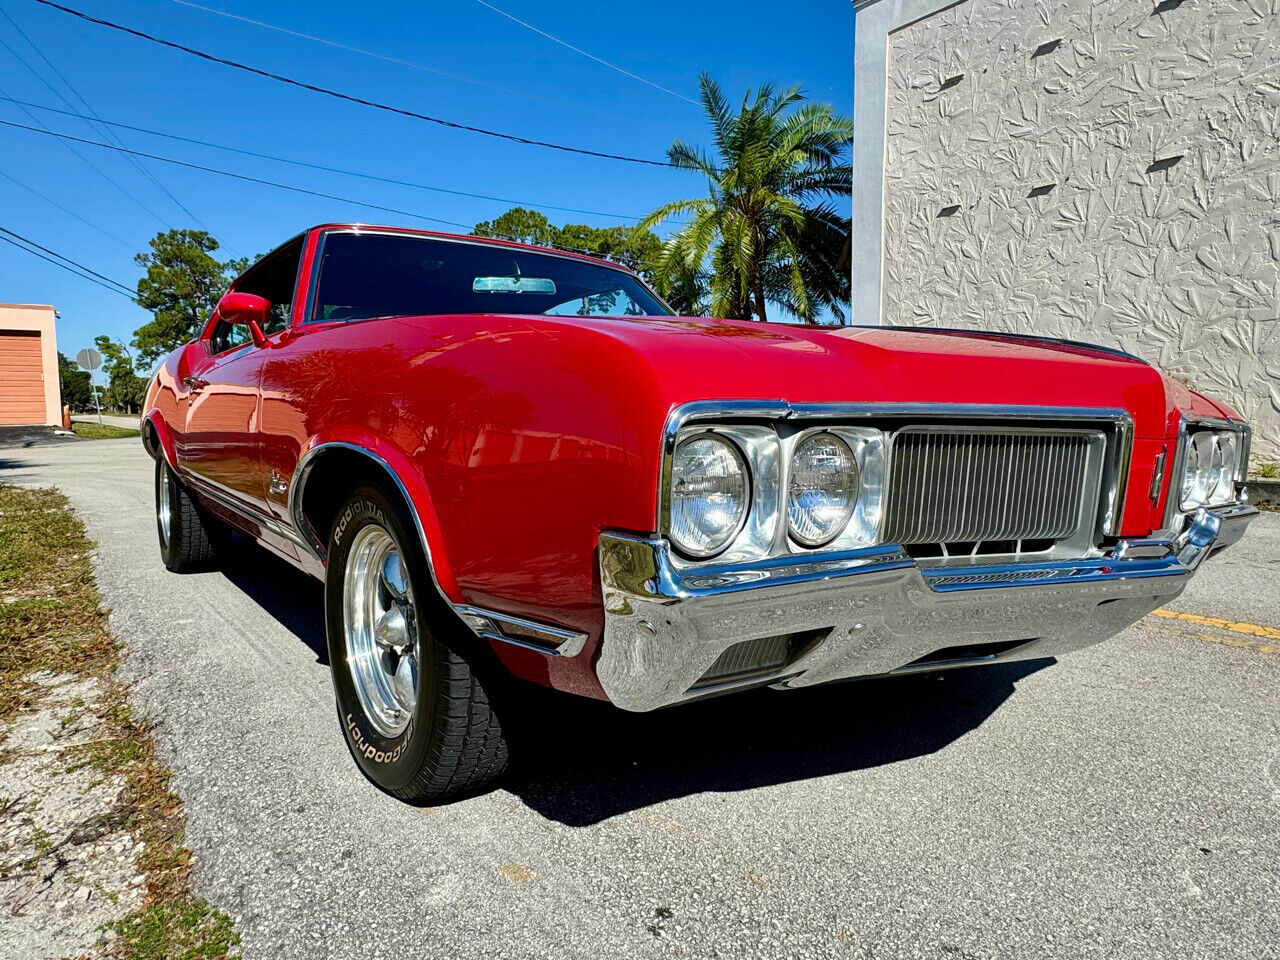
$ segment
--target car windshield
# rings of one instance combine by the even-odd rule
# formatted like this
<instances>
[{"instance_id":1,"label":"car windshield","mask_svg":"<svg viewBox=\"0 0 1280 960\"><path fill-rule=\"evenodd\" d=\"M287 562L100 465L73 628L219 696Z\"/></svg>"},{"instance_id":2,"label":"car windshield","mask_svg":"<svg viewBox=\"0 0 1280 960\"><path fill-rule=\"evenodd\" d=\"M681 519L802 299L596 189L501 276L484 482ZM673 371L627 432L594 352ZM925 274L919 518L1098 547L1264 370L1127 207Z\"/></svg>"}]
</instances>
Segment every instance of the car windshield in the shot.
<instances>
[{"instance_id":1,"label":"car windshield","mask_svg":"<svg viewBox=\"0 0 1280 960\"><path fill-rule=\"evenodd\" d=\"M584 261L494 244L472 243L406 235L333 233L324 238L314 321L353 320L392 316L499 313L589 316L624 315L669 315L669 311L633 274Z\"/></svg>"}]
</instances>

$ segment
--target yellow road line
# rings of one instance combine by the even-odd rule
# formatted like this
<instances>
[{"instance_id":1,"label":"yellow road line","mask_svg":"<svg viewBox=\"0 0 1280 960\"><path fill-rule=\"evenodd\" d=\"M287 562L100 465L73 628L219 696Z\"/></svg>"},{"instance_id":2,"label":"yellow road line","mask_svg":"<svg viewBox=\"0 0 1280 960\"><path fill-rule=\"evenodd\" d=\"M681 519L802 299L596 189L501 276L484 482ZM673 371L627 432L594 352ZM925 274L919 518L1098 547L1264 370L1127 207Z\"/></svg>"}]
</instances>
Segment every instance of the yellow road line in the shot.
<instances>
[{"instance_id":1,"label":"yellow road line","mask_svg":"<svg viewBox=\"0 0 1280 960\"><path fill-rule=\"evenodd\" d=\"M1177 620L1196 625L1262 639L1280 641L1280 629L1272 627L1163 609L1152 610L1151 616L1164 619ZM1280 645L1252 642L1247 640L1203 633L1197 634L1204 639L1227 645L1250 648L1264 653L1280 654Z\"/></svg>"}]
</instances>

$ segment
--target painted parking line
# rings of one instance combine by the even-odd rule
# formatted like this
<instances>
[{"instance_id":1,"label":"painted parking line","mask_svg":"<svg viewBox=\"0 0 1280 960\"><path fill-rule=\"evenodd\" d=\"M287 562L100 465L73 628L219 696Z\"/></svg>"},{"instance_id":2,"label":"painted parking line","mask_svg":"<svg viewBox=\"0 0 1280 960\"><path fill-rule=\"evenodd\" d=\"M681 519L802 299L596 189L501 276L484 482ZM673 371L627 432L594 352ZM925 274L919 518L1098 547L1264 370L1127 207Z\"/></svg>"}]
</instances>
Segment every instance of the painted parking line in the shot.
<instances>
[{"instance_id":1,"label":"painted parking line","mask_svg":"<svg viewBox=\"0 0 1280 960\"><path fill-rule=\"evenodd\" d=\"M1163 619L1180 621L1195 626L1212 628L1221 633L1211 633L1195 630L1196 635L1202 639L1231 646L1241 647L1272 654L1280 654L1280 628L1267 626L1163 609L1152 611L1151 616ZM1270 644L1264 641L1278 641Z\"/></svg>"}]
</instances>

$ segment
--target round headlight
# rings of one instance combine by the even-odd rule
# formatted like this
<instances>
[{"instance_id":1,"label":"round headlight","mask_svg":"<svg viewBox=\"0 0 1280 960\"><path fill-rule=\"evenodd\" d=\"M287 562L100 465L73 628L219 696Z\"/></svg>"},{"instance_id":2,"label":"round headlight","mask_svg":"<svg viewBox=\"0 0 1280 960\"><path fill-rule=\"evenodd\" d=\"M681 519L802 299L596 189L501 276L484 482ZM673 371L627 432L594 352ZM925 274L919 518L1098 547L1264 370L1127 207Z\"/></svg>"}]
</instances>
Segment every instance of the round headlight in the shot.
<instances>
[{"instance_id":1,"label":"round headlight","mask_svg":"<svg viewBox=\"0 0 1280 960\"><path fill-rule=\"evenodd\" d=\"M691 557L706 558L719 552L732 541L744 523L748 508L750 487L747 468L735 445L723 438L707 432L686 439L677 446L673 458L669 534L677 549Z\"/></svg>"},{"instance_id":2,"label":"round headlight","mask_svg":"<svg viewBox=\"0 0 1280 960\"><path fill-rule=\"evenodd\" d=\"M854 453L842 439L832 433L817 433L800 442L793 455L788 496L788 528L791 536L804 546L815 547L831 541L843 531L851 516L857 500L859 473Z\"/></svg>"}]
</instances>

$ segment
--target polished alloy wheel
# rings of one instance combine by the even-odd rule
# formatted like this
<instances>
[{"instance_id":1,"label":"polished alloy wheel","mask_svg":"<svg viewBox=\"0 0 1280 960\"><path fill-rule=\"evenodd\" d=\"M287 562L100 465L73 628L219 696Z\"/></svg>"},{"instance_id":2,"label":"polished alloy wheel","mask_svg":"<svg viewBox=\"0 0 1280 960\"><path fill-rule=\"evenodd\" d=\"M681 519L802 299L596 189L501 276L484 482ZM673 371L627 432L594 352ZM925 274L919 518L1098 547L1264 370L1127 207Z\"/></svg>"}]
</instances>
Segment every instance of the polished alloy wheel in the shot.
<instances>
[{"instance_id":1,"label":"polished alloy wheel","mask_svg":"<svg viewBox=\"0 0 1280 960\"><path fill-rule=\"evenodd\" d=\"M167 464L162 463L160 467L160 478L157 495L157 518L162 546L169 545L172 522L172 509L170 488L171 480Z\"/></svg>"},{"instance_id":2,"label":"polished alloy wheel","mask_svg":"<svg viewBox=\"0 0 1280 960\"><path fill-rule=\"evenodd\" d=\"M411 588L402 557L391 535L376 523L359 530L350 550L343 582L343 617L347 659L357 696L370 723L380 735L390 740L400 735L408 725L417 705L419 672L417 627Z\"/></svg>"}]
</instances>

